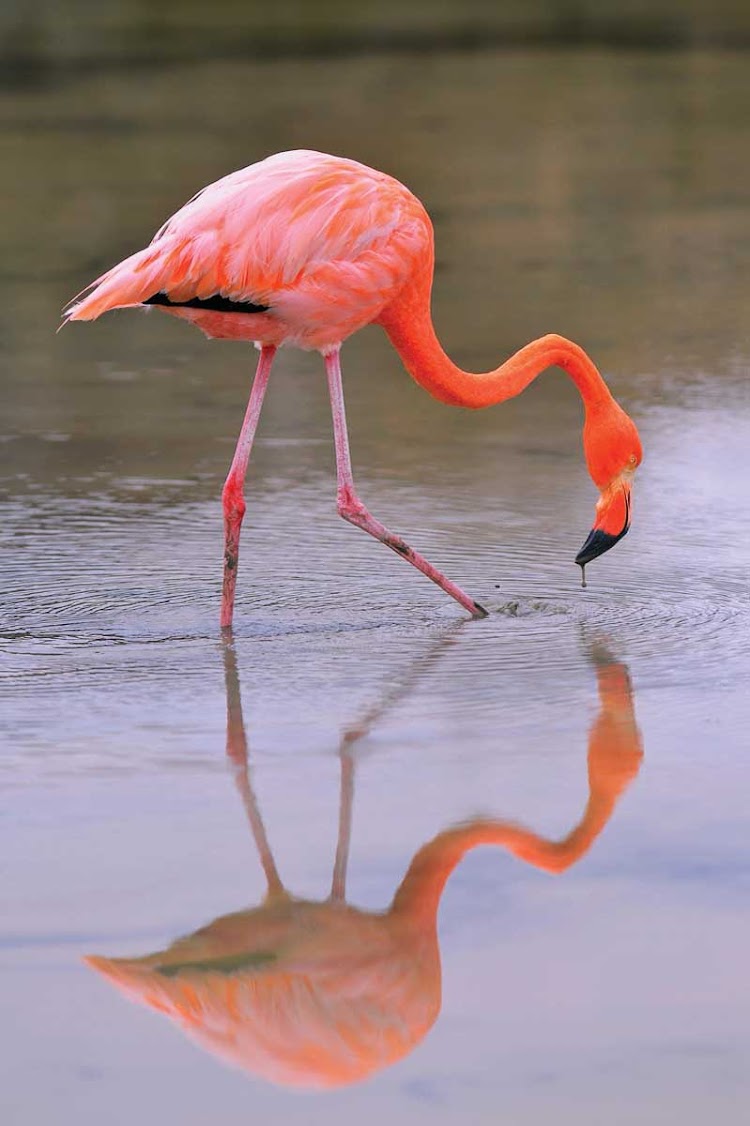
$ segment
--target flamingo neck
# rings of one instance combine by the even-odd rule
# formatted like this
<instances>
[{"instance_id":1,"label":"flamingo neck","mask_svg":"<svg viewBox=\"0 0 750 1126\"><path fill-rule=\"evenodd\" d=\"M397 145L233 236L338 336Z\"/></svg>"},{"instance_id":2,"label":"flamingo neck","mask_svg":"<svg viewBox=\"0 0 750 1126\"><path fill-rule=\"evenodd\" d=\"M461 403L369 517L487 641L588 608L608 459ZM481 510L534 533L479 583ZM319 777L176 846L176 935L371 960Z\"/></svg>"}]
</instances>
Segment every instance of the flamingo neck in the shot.
<instances>
[{"instance_id":1,"label":"flamingo neck","mask_svg":"<svg viewBox=\"0 0 750 1126\"><path fill-rule=\"evenodd\" d=\"M521 393L540 373L553 366L563 369L578 388L586 409L608 407L613 399L600 373L582 348L561 336L550 334L528 344L494 370L482 373L466 372L453 363L443 350L433 327L430 312L431 270L426 272L392 304L378 318L412 377L434 397L447 404L477 409L498 404Z\"/></svg>"},{"instance_id":2,"label":"flamingo neck","mask_svg":"<svg viewBox=\"0 0 750 1126\"><path fill-rule=\"evenodd\" d=\"M482 845L504 847L519 859L550 873L560 873L575 863L586 853L609 819L616 800L616 794L592 791L582 818L569 834L558 841L547 839L520 825L502 821L479 820L444 831L426 845L415 855L391 905L392 914L417 924L421 928L435 925L438 907L446 883L453 871L469 851Z\"/></svg>"}]
</instances>

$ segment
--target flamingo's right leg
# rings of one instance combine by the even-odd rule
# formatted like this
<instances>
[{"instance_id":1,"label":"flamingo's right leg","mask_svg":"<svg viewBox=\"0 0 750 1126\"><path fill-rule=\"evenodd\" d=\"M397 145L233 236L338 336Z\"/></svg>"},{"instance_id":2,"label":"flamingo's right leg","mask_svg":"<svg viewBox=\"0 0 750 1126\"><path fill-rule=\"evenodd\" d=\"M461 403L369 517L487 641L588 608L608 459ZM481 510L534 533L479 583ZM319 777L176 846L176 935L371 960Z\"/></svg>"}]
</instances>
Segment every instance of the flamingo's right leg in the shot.
<instances>
[{"instance_id":1,"label":"flamingo's right leg","mask_svg":"<svg viewBox=\"0 0 750 1126\"><path fill-rule=\"evenodd\" d=\"M276 348L272 346L262 346L257 368L241 430L232 462L222 493L224 517L224 567L220 624L222 628L231 628L232 623L241 527L246 508L244 497L244 483L251 450Z\"/></svg>"},{"instance_id":2,"label":"flamingo's right leg","mask_svg":"<svg viewBox=\"0 0 750 1126\"><path fill-rule=\"evenodd\" d=\"M413 549L399 536L392 533L371 515L356 494L352 472L342 386L339 352L337 348L325 354L325 361L333 418L337 471L337 508L341 516L385 544L428 577L455 600L475 618L487 617L487 611Z\"/></svg>"}]
</instances>

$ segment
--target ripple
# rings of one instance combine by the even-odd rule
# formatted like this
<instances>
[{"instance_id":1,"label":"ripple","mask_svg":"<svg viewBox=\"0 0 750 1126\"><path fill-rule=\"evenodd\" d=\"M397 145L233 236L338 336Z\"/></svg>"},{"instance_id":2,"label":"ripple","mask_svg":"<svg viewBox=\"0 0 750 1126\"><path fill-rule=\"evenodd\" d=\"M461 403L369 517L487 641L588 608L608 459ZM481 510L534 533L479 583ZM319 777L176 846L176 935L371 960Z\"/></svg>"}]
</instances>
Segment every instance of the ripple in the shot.
<instances>
[{"instance_id":1,"label":"ripple","mask_svg":"<svg viewBox=\"0 0 750 1126\"><path fill-rule=\"evenodd\" d=\"M424 747L451 755L458 739L469 757L488 742L506 754L538 727L553 750L561 715L580 718L591 707L593 671L603 652L630 665L635 684L690 684L676 693L680 708L701 719L710 687L744 676L750 652L750 613L742 569L727 565L709 573L706 554L697 548L688 556L671 547L647 550L634 539L591 566L588 589L582 591L571 544L561 543L567 522L554 510L531 515L486 506L481 519L464 509L462 491L434 499L411 487L371 489L373 510L490 609L489 618L470 622L458 607L394 554L337 518L318 480L283 488L274 486L253 496L243 540L234 636L247 681L247 705L261 758L303 748L307 754L330 754L341 728L374 711L384 716L370 742L380 751ZM1 535L12 550L0 554L3 613L0 642L5 684L2 724L18 752L5 780L11 785L36 769L40 749L55 744L55 770L100 774L137 769L215 769L216 733L224 720L219 629L221 514L218 501L108 497L35 497L32 504L9 503ZM506 529L502 544L492 529L496 523Z\"/></svg>"},{"instance_id":2,"label":"ripple","mask_svg":"<svg viewBox=\"0 0 750 1126\"><path fill-rule=\"evenodd\" d=\"M541 650L547 644L554 644L561 618L583 630L616 637L627 656L673 660L678 655L684 667L691 665L691 658L699 657L693 668L705 677L750 654L750 607L745 591L737 583L707 584L704 590L695 585L688 595L682 587L651 581L647 590L634 584L602 584L594 588L543 598L521 595L494 605L490 599L487 604L492 616L514 631L537 643ZM514 663L515 655L510 653L507 664Z\"/></svg>"},{"instance_id":3,"label":"ripple","mask_svg":"<svg viewBox=\"0 0 750 1126\"><path fill-rule=\"evenodd\" d=\"M541 521L555 532L543 537L534 526L540 518L487 507L480 520L463 510L461 493L442 499L439 511L426 511L423 492L386 483L389 500L373 498L373 511L399 513L392 525L491 611L489 621L471 624L472 647L496 671L525 670L540 660L557 660L561 666L580 658L581 633L616 635L625 656L666 660L679 654L680 666L713 675L750 651L750 607L744 575L736 566L709 573L706 552L696 547L688 568L680 551L648 551L616 550L589 570L589 588L581 591L568 548L561 544L559 512L542 512ZM7 507L3 538L12 549L0 558L4 613L0 634L0 651L10 658L10 673L23 674L42 652L48 663L88 647L112 649L125 644L185 643L216 638L220 588L221 513L217 501L138 501L105 497L38 497ZM318 480L254 495L246 520L238 590L235 631L238 638L335 637L371 631L406 635L462 622L463 612L381 545L337 519ZM495 523L504 527L506 541L499 545L491 529ZM681 563L668 572L672 557Z\"/></svg>"}]
</instances>

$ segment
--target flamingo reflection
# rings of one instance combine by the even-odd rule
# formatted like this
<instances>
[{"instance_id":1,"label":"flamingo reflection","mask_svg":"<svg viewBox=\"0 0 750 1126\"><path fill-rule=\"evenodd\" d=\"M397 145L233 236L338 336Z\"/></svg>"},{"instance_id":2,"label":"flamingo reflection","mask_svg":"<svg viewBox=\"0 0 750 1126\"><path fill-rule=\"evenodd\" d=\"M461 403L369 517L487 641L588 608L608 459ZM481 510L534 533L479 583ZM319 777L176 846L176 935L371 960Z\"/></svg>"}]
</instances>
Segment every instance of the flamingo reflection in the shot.
<instances>
[{"instance_id":1,"label":"flamingo reflection","mask_svg":"<svg viewBox=\"0 0 750 1126\"><path fill-rule=\"evenodd\" d=\"M403 1058L421 1041L437 1019L441 1003L441 967L436 924L439 901L447 879L467 852L481 845L499 845L527 863L556 874L566 870L587 852L610 818L620 796L637 773L643 756L627 669L599 647L590 652L598 682L599 712L588 737L588 800L580 821L564 839L554 841L510 821L482 818L444 830L416 853L386 912L365 912L344 902L353 795L352 748L384 709L383 704L341 739L341 788L338 843L329 898L319 903L296 898L282 886L251 783L234 648L225 645L227 697L227 750L267 882L267 896L259 906L224 916L157 953L138 958L89 957L85 960L127 995L167 1015L204 1048L231 1063L277 1084L308 1088L329 1088L356 1083Z\"/></svg>"}]
</instances>

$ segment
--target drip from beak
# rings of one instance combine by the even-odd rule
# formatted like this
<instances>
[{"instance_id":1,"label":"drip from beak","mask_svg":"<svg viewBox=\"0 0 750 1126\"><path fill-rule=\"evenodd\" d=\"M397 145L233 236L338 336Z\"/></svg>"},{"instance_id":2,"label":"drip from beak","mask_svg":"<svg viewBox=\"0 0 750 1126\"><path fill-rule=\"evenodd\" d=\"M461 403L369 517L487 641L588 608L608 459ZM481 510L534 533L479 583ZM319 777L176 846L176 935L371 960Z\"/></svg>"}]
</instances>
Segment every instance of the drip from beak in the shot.
<instances>
[{"instance_id":1,"label":"drip from beak","mask_svg":"<svg viewBox=\"0 0 750 1126\"><path fill-rule=\"evenodd\" d=\"M585 565L612 548L629 531L631 514L631 487L629 482L619 477L602 495L598 504L595 524L577 555L574 562L582 567L582 584L585 588Z\"/></svg>"}]
</instances>

